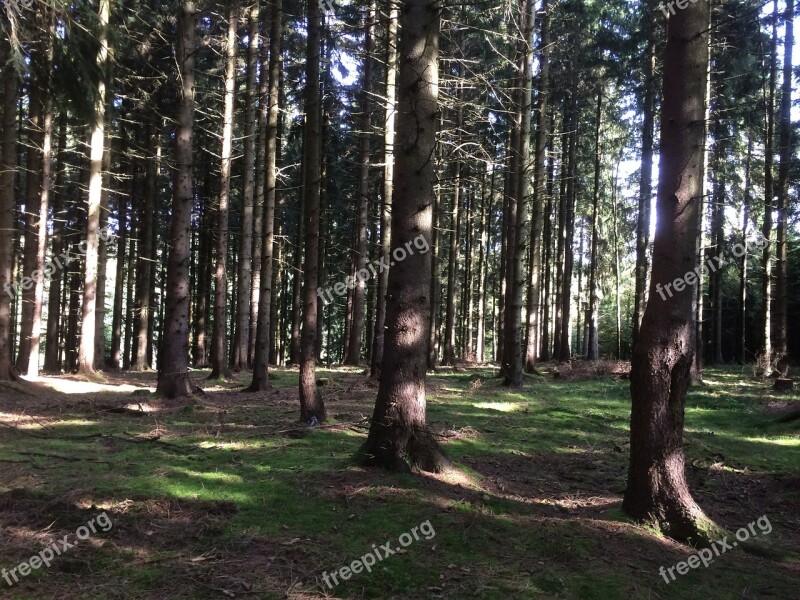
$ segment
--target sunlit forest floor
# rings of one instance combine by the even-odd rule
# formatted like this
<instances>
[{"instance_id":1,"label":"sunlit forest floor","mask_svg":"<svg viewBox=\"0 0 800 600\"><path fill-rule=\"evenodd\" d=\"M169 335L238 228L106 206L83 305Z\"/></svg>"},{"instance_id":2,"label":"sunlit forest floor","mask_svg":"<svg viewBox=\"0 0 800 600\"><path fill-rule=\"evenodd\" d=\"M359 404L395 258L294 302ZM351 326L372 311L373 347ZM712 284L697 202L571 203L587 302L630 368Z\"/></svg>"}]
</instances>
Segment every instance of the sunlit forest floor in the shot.
<instances>
[{"instance_id":1,"label":"sunlit forest floor","mask_svg":"<svg viewBox=\"0 0 800 600\"><path fill-rule=\"evenodd\" d=\"M332 422L312 429L298 424L297 371L276 369L273 393L235 393L250 379L247 373L213 386L199 370L194 376L207 392L193 403L172 404L151 398L156 374L108 374L104 384L87 383L73 377L45 378L35 384L0 386L0 567L9 570L105 511L114 527L96 533L10 587L0 578L0 597L40 599L355 598L539 598L594 599L800 598L800 421L776 424L776 416L799 397L774 395L745 368L706 371L705 386L692 388L686 411L687 468L695 497L712 517L733 532L766 514L774 530L761 539L784 558L766 559L736 548L668 584L658 572L688 558L694 551L627 522L621 509L628 457L629 391L619 364L561 371L556 379L548 366L519 392L503 389L491 368L443 370L429 379L429 421L461 471L443 476L399 476L358 469L351 458L366 434L377 387L356 369L320 370L318 376ZM331 589L322 578L355 560L427 521L436 535L421 539Z\"/></svg>"}]
</instances>

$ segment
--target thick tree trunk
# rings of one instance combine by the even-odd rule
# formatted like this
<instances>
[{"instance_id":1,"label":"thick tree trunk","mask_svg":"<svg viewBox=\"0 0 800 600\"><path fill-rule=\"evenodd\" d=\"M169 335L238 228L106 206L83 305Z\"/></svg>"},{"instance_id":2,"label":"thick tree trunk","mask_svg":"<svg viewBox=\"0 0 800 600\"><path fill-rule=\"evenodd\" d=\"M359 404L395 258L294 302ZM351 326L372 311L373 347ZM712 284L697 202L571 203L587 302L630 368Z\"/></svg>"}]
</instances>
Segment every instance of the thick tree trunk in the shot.
<instances>
[{"instance_id":1,"label":"thick tree trunk","mask_svg":"<svg viewBox=\"0 0 800 600\"><path fill-rule=\"evenodd\" d=\"M415 467L425 471L441 471L449 464L435 440L426 430L426 409L425 388L430 301L431 263L430 252L409 252L403 261L396 259L421 236L430 249L435 176L433 160L438 110L438 51L439 9L436 0L406 0L401 15L399 101L398 109L396 166L392 213L392 254L396 262L389 275L385 346L379 390L368 438L360 451L361 462L367 465L402 471Z\"/></svg>"},{"instance_id":2,"label":"thick tree trunk","mask_svg":"<svg viewBox=\"0 0 800 600\"><path fill-rule=\"evenodd\" d=\"M305 165L304 196L304 211L302 217L305 225L304 246L304 277L302 293L303 317L300 345L300 373L299 384L301 421L311 424L324 422L326 418L325 406L316 384L315 368L318 303L320 200L321 148L320 48L321 12L318 2L308 2L308 31L306 65L305 114L305 137L303 161Z\"/></svg>"},{"instance_id":3,"label":"thick tree trunk","mask_svg":"<svg viewBox=\"0 0 800 600\"><path fill-rule=\"evenodd\" d=\"M268 370L270 355L270 338L273 334L273 319L272 308L276 305L273 301L278 292L273 275L273 253L277 244L274 235L274 228L276 201L277 165L281 48L282 0L272 0L269 62L268 68L269 84L268 94L264 101L268 104L265 138L264 193L265 191L262 231L263 236L260 279L261 285L252 381L247 391L255 392L269 390ZM262 71L262 77L266 77L268 73Z\"/></svg>"},{"instance_id":4,"label":"thick tree trunk","mask_svg":"<svg viewBox=\"0 0 800 600\"><path fill-rule=\"evenodd\" d=\"M12 290L14 259L13 246L15 222L15 204L14 191L17 168L17 155L16 151L17 133L16 113L18 94L18 76L13 64L9 63L10 46L6 37L0 39L0 69L2 73L2 134L0 149L0 233L0 310L0 381L11 380L12 356L11 337L14 321L11 308L14 295Z\"/></svg>"},{"instance_id":5,"label":"thick tree trunk","mask_svg":"<svg viewBox=\"0 0 800 600\"><path fill-rule=\"evenodd\" d=\"M697 207L702 195L704 174L705 103L708 61L708 0L700 0L670 17L663 88L664 96L661 131L661 162L657 200L658 222L654 245L650 301L645 312L633 358L631 378L632 411L631 418L631 446L628 482L623 509L636 520L653 524L670 537L695 544L707 544L714 527L691 496L686 480L682 440L685 396L689 382L694 349L692 311L694 287L686 273L693 273L696 259ZM664 284L685 279L690 285L669 295L663 291Z\"/></svg>"},{"instance_id":6,"label":"thick tree trunk","mask_svg":"<svg viewBox=\"0 0 800 600\"><path fill-rule=\"evenodd\" d=\"M164 333L159 352L157 393L170 398L190 396L195 389L189 378L189 284L190 237L193 196L193 181L192 177L196 46L195 17L197 8L195 2L185 2L178 17L179 33L176 55L179 67L181 84L176 115L177 128L175 136L175 168L166 291L166 312L164 324Z\"/></svg>"},{"instance_id":7,"label":"thick tree trunk","mask_svg":"<svg viewBox=\"0 0 800 600\"><path fill-rule=\"evenodd\" d=\"M229 207L231 180L234 100L236 72L236 61L238 9L232 5L228 14L228 28L225 48L224 103L222 129L222 142L219 187L217 210L215 286L214 329L212 347L210 380L229 377L227 324L228 317L227 310L229 301L227 269L228 255ZM234 343L234 365L241 359L240 348ZM240 287L237 295L240 299L243 291ZM245 295L249 298L249 290L244 290ZM242 303L236 304L241 311Z\"/></svg>"},{"instance_id":8,"label":"thick tree trunk","mask_svg":"<svg viewBox=\"0 0 800 600\"><path fill-rule=\"evenodd\" d=\"M383 188L380 218L380 259L384 265L390 262L391 240L391 208L394 172L394 149L397 87L397 64L398 60L397 45L399 14L397 6L393 3L388 14L386 65L384 133L384 157ZM379 376L384 350L386 305L386 294L388 285L389 269L383 268L379 274L377 283L375 324L371 362L371 377Z\"/></svg>"}]
</instances>

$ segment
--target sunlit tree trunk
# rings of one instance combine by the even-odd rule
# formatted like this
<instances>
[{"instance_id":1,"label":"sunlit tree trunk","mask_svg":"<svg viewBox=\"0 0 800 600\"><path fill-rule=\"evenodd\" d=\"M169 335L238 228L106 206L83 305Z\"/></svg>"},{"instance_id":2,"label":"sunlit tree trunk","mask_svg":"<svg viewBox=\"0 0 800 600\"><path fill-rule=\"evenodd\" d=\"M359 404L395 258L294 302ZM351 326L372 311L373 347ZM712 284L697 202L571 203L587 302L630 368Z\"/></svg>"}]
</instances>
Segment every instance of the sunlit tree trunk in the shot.
<instances>
[{"instance_id":1,"label":"sunlit tree trunk","mask_svg":"<svg viewBox=\"0 0 800 600\"><path fill-rule=\"evenodd\" d=\"M79 372L85 375L92 375L95 371L95 343L99 246L100 240L100 213L103 183L102 169L105 146L106 78L109 52L108 31L110 8L110 0L100 0L99 8L98 39L100 45L97 56L97 64L101 72L95 103L90 145L90 165L87 216L86 248L84 270L84 285L81 326L81 338L79 350L78 365Z\"/></svg>"}]
</instances>

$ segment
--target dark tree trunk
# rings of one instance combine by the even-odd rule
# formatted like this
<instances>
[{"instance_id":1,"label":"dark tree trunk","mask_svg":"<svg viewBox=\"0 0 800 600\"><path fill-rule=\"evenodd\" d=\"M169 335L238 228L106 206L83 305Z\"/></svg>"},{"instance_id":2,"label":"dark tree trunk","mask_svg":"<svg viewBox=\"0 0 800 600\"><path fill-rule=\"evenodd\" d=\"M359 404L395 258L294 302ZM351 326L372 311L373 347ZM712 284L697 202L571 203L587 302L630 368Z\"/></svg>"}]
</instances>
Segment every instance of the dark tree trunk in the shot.
<instances>
[{"instance_id":1,"label":"dark tree trunk","mask_svg":"<svg viewBox=\"0 0 800 600\"><path fill-rule=\"evenodd\" d=\"M306 65L305 113L304 174L304 211L302 216L305 226L302 300L303 304L303 317L300 344L300 373L299 384L301 420L308 424L325 422L326 416L325 406L316 384L315 363L318 308L319 249L321 155L320 43L321 9L317 2L308 2L308 31Z\"/></svg>"},{"instance_id":2,"label":"dark tree trunk","mask_svg":"<svg viewBox=\"0 0 800 600\"><path fill-rule=\"evenodd\" d=\"M53 219L52 252L54 257L60 257L64 249L65 212L64 207L64 183L66 168L65 157L67 134L66 111L59 116L59 128L56 156L58 161L57 166L53 197ZM51 279L48 294L48 312L45 355L44 370L51 373L58 373L60 369L60 326L63 273L57 271Z\"/></svg>"},{"instance_id":3,"label":"dark tree trunk","mask_svg":"<svg viewBox=\"0 0 800 600\"><path fill-rule=\"evenodd\" d=\"M12 310L13 293L10 288L13 280L14 253L12 232L15 228L15 203L14 192L17 167L17 129L16 116L18 93L18 79L14 65L8 62L11 48L7 38L3 37L0 41L0 68L3 74L2 117L2 144L0 148L0 231L7 232L0 237L0 381L11 380L12 356L11 340L14 321Z\"/></svg>"},{"instance_id":4,"label":"dark tree trunk","mask_svg":"<svg viewBox=\"0 0 800 600\"><path fill-rule=\"evenodd\" d=\"M265 132L264 203L262 230L263 234L260 278L261 286L258 314L255 351L253 366L253 379L248 389L251 392L264 391L269 388L268 368L269 364L271 335L274 336L273 321L276 317L272 311L276 305L274 301L277 297L276 280L273 276L273 253L278 245L278 263L280 258L279 245L275 240L274 231L276 200L278 133L281 51L282 0L272 0L269 62L268 68L269 82L268 95L264 100L267 104L267 127ZM262 71L262 77L266 77L268 73Z\"/></svg>"},{"instance_id":5,"label":"dark tree trunk","mask_svg":"<svg viewBox=\"0 0 800 600\"><path fill-rule=\"evenodd\" d=\"M441 471L448 462L435 440L426 430L426 409L425 388L430 301L431 253L413 252L392 268L389 277L385 346L379 390L368 438L360 451L361 461L367 465L402 471L415 467L425 471ZM439 9L436 0L406 0L401 15L399 95L396 164L392 216L392 244L395 261L400 250L422 236L430 248L435 176L433 160L438 110L438 51Z\"/></svg>"},{"instance_id":6,"label":"dark tree trunk","mask_svg":"<svg viewBox=\"0 0 800 600\"><path fill-rule=\"evenodd\" d=\"M175 137L175 168L166 291L166 313L164 323L164 335L160 345L157 393L170 398L190 396L195 388L189 379L189 266L190 234L193 199L193 181L192 172L193 154L195 55L195 17L197 9L195 2L185 2L178 18L179 32L176 54L180 72L181 89L179 94L176 119L177 125Z\"/></svg>"},{"instance_id":7,"label":"dark tree trunk","mask_svg":"<svg viewBox=\"0 0 800 600\"><path fill-rule=\"evenodd\" d=\"M586 356L589 361L599 361L598 323L597 270L599 234L600 186L602 159L601 137L602 121L602 81L599 88L597 96L595 142L595 159L593 196L591 222L591 247L590 270L588 285L588 291L589 301L587 315L587 351Z\"/></svg>"},{"instance_id":8,"label":"dark tree trunk","mask_svg":"<svg viewBox=\"0 0 800 600\"><path fill-rule=\"evenodd\" d=\"M791 138L793 125L791 112L792 106L794 37L793 33L794 1L786 2L784 46L783 75L779 120L779 154L780 160L776 193L777 215L775 302L775 350L782 359L788 352L787 335L788 330L787 315L787 291L788 247L787 238L790 204L790 167L795 153Z\"/></svg>"},{"instance_id":9,"label":"dark tree trunk","mask_svg":"<svg viewBox=\"0 0 800 600\"><path fill-rule=\"evenodd\" d=\"M631 379L632 410L631 419L631 446L628 484L623 503L624 510L636 520L653 524L670 537L695 544L707 544L715 527L692 498L686 481L683 445L684 404L694 352L693 327L694 285L669 295L660 292L665 284L685 277L696 265L697 206L703 191L704 167L705 110L708 58L708 0L700 0L670 17L667 47L665 54L664 97L661 132L661 162L657 200L658 226L655 237L650 297L633 357Z\"/></svg>"}]
</instances>

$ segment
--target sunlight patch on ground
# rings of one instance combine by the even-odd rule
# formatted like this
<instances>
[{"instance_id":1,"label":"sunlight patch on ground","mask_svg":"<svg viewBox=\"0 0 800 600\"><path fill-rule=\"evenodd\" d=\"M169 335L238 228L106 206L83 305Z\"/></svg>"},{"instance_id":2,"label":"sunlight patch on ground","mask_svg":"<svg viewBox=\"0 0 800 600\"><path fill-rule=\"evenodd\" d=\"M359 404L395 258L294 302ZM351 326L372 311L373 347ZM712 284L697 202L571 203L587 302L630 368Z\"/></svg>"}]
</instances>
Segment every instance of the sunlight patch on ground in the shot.
<instances>
[{"instance_id":1,"label":"sunlight patch on ground","mask_svg":"<svg viewBox=\"0 0 800 600\"><path fill-rule=\"evenodd\" d=\"M108 392L119 393L131 393L136 390L148 389L152 393L156 388L146 388L129 384L115 385L61 378L49 377L41 377L36 379L28 379L28 381L33 381L43 384L54 391L70 395L79 394Z\"/></svg>"},{"instance_id":2,"label":"sunlight patch on ground","mask_svg":"<svg viewBox=\"0 0 800 600\"><path fill-rule=\"evenodd\" d=\"M516 412L522 409L521 405L519 403L509 402L481 402L479 403L474 403L473 407L481 409L495 410L496 411L509 413L510 412Z\"/></svg>"},{"instance_id":3,"label":"sunlight patch on ground","mask_svg":"<svg viewBox=\"0 0 800 600\"><path fill-rule=\"evenodd\" d=\"M21 430L38 430L47 429L53 427L78 426L89 426L98 425L97 421L81 419L61 419L54 421L17 413L0 412L0 421L5 422Z\"/></svg>"}]
</instances>

